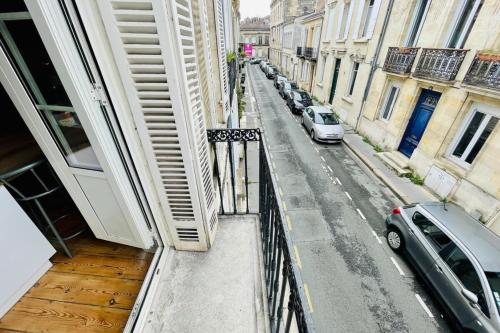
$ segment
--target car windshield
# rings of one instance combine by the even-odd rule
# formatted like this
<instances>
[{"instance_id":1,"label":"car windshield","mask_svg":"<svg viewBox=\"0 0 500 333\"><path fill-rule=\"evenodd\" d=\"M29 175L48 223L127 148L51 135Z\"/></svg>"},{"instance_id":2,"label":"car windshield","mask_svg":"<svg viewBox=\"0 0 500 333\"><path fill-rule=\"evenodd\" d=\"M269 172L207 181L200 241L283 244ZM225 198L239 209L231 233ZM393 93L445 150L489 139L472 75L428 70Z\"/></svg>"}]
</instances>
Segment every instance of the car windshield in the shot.
<instances>
[{"instance_id":1,"label":"car windshield","mask_svg":"<svg viewBox=\"0 0 500 333\"><path fill-rule=\"evenodd\" d=\"M333 114L334 113L317 113L315 114L315 118L314 120L316 124L331 125L338 125L339 123L337 119Z\"/></svg>"},{"instance_id":2,"label":"car windshield","mask_svg":"<svg viewBox=\"0 0 500 333\"><path fill-rule=\"evenodd\" d=\"M291 88L296 89L298 88L297 84L295 82L291 82L291 84L290 82Z\"/></svg>"},{"instance_id":3,"label":"car windshield","mask_svg":"<svg viewBox=\"0 0 500 333\"><path fill-rule=\"evenodd\" d=\"M269 73L274 73L274 70L271 68L268 69Z\"/></svg>"},{"instance_id":4,"label":"car windshield","mask_svg":"<svg viewBox=\"0 0 500 333\"><path fill-rule=\"evenodd\" d=\"M294 92L294 99L297 101L302 101L302 97L301 94L300 94L296 92Z\"/></svg>"},{"instance_id":5,"label":"car windshield","mask_svg":"<svg viewBox=\"0 0 500 333\"><path fill-rule=\"evenodd\" d=\"M310 100L310 98L308 94L304 92L299 92L300 95L302 100Z\"/></svg>"},{"instance_id":6,"label":"car windshield","mask_svg":"<svg viewBox=\"0 0 500 333\"><path fill-rule=\"evenodd\" d=\"M493 296L497 309L498 310L500 316L500 272L485 272L488 281L493 294Z\"/></svg>"}]
</instances>

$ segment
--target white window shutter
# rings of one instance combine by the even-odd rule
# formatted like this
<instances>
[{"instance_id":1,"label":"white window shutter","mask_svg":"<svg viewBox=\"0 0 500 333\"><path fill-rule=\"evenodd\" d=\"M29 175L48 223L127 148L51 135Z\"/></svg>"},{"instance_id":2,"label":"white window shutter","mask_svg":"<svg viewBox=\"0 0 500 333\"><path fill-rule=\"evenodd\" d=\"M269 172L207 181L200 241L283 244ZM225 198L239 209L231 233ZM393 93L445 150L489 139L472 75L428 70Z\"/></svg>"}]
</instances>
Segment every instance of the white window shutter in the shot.
<instances>
[{"instance_id":1,"label":"white window shutter","mask_svg":"<svg viewBox=\"0 0 500 333\"><path fill-rule=\"evenodd\" d=\"M230 113L229 84L227 60L226 53L225 34L224 21L223 0L215 0L216 4L216 9L215 7L216 15L216 24L218 49L220 70L220 79L222 86L222 93L223 97L222 101L224 113L224 120L226 121Z\"/></svg>"},{"instance_id":2,"label":"white window shutter","mask_svg":"<svg viewBox=\"0 0 500 333\"><path fill-rule=\"evenodd\" d=\"M353 34L353 38L355 39L358 38L359 30L360 27L363 14L364 8L367 2L366 0L359 0L359 1L356 13L356 18L354 27L355 29ZM351 4L351 8L352 8L354 4Z\"/></svg>"},{"instance_id":3,"label":"white window shutter","mask_svg":"<svg viewBox=\"0 0 500 333\"><path fill-rule=\"evenodd\" d=\"M212 182L212 173L209 161L204 115L202 109L201 94L195 50L194 33L190 2L183 0L170 1L154 0L100 0L98 4L111 47L142 143L157 192L175 247L182 250L207 250L210 246L210 231L216 224L215 193Z\"/></svg>"},{"instance_id":4,"label":"white window shutter","mask_svg":"<svg viewBox=\"0 0 500 333\"><path fill-rule=\"evenodd\" d=\"M375 0L373 7L371 16L369 21L368 24L366 36L367 40L372 38L377 19L378 17L381 4L382 0Z\"/></svg>"},{"instance_id":5,"label":"white window shutter","mask_svg":"<svg viewBox=\"0 0 500 333\"><path fill-rule=\"evenodd\" d=\"M353 9L354 5L352 2L349 8L348 15L346 23L346 27L345 32L343 38L346 39L347 39L349 32L350 25L352 17Z\"/></svg>"}]
</instances>

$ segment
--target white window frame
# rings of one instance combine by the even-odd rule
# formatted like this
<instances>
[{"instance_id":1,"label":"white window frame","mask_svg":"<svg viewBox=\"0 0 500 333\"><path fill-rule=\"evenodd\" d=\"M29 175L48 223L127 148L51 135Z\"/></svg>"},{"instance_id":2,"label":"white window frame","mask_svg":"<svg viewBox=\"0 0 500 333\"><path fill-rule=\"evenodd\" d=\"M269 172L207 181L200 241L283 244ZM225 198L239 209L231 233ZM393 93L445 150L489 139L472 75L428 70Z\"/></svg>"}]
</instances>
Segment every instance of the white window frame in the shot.
<instances>
[{"instance_id":1,"label":"white window frame","mask_svg":"<svg viewBox=\"0 0 500 333\"><path fill-rule=\"evenodd\" d=\"M330 4L328 9L328 13L326 29L325 37L325 41L331 41L333 38L334 20L335 8L335 4Z\"/></svg>"},{"instance_id":2,"label":"white window frame","mask_svg":"<svg viewBox=\"0 0 500 333\"><path fill-rule=\"evenodd\" d=\"M337 40L340 41L344 41L346 40L348 36L350 23L354 5L353 7L352 0L351 1L346 3L346 2L342 3L339 12L338 28L337 33ZM345 17L345 5L349 6L347 14L347 17ZM344 22L344 18L346 19L345 23L345 27L344 31L341 31L342 29L342 23ZM342 36L341 37L341 32L342 32Z\"/></svg>"},{"instance_id":3,"label":"white window frame","mask_svg":"<svg viewBox=\"0 0 500 333\"><path fill-rule=\"evenodd\" d=\"M355 84L355 82L359 73L361 63L359 62L354 61L351 66L351 69L348 84L346 92L346 96L349 97L351 97L354 92ZM357 63L358 65L357 71L355 68ZM352 93L350 93L351 87L352 85ZM356 71L356 77L354 74Z\"/></svg>"},{"instance_id":4,"label":"white window frame","mask_svg":"<svg viewBox=\"0 0 500 333\"><path fill-rule=\"evenodd\" d=\"M378 118L383 121L387 123L389 122L393 112L396 103L398 99L400 88L399 84L393 81L389 81L384 97L384 101L379 111L379 115ZM394 96L394 97L391 102L389 99L392 89L396 89ZM388 106L389 107L386 118L385 116L384 118L384 112L387 108ZM389 101L392 104L388 105Z\"/></svg>"},{"instance_id":5,"label":"white window frame","mask_svg":"<svg viewBox=\"0 0 500 333\"><path fill-rule=\"evenodd\" d=\"M322 83L324 78L324 74L325 66L327 60L327 56L323 55L322 55L317 68L317 83Z\"/></svg>"},{"instance_id":6,"label":"white window frame","mask_svg":"<svg viewBox=\"0 0 500 333\"><path fill-rule=\"evenodd\" d=\"M474 146L491 118L494 117L500 119L500 109L489 105L478 103L473 103L470 108L468 114L462 122L462 123L454 138L449 146L446 154L447 158L451 160L460 166L467 169L473 165L476 159L470 163L466 162L465 160ZM466 130L474 116L478 112L485 114L485 117L465 150L460 158L453 155L453 152L456 148L459 142L465 133Z\"/></svg>"},{"instance_id":7,"label":"white window frame","mask_svg":"<svg viewBox=\"0 0 500 333\"><path fill-rule=\"evenodd\" d=\"M381 0L373 0L373 4L370 13L368 10L369 4L371 0L360 0L357 11L355 25L354 38L363 39L372 39L374 29L378 15L379 10L381 5Z\"/></svg>"},{"instance_id":8,"label":"white window frame","mask_svg":"<svg viewBox=\"0 0 500 333\"><path fill-rule=\"evenodd\" d=\"M417 20L417 14L424 0L419 0L414 8L414 10L409 30L408 29L404 43L405 47L413 47L416 45L420 35L423 26L425 22L426 16L428 12L432 0L427 0L427 2L424 10L422 15L422 19L419 24L417 28L416 26ZM417 29L413 43L410 44L409 38L411 33L415 28Z\"/></svg>"},{"instance_id":9,"label":"white window frame","mask_svg":"<svg viewBox=\"0 0 500 333\"><path fill-rule=\"evenodd\" d=\"M462 2L458 6L457 10L455 12L452 23L447 35L446 41L444 45L447 49L449 46L449 44L454 33L457 28L458 21L462 15L465 8L466 2L469 0L459 0ZM461 49L465 43L465 36L471 28L472 20L476 13L482 0L473 0L474 2L472 11L469 14L465 26L466 27L462 32L459 39L457 44L461 46Z\"/></svg>"}]
</instances>

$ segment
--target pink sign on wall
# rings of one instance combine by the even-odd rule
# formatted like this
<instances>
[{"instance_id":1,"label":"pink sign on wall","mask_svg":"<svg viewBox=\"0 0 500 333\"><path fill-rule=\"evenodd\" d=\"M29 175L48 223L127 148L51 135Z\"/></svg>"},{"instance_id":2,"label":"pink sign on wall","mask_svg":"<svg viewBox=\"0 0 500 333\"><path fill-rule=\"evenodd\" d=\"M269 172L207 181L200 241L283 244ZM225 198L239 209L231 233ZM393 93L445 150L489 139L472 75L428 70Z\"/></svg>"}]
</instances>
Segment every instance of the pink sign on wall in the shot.
<instances>
[{"instance_id":1,"label":"pink sign on wall","mask_svg":"<svg viewBox=\"0 0 500 333\"><path fill-rule=\"evenodd\" d=\"M247 56L250 57L253 55L253 45L251 44L245 44L244 47L244 51Z\"/></svg>"}]
</instances>

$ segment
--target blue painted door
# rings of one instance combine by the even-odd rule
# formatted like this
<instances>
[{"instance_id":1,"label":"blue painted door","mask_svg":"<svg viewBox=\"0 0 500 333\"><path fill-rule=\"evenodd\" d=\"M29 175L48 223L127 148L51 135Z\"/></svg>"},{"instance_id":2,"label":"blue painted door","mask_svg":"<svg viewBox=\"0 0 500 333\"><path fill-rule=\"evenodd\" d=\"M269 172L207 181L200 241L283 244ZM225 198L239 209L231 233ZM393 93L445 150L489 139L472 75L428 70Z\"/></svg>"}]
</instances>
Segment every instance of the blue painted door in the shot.
<instances>
[{"instance_id":1,"label":"blue painted door","mask_svg":"<svg viewBox=\"0 0 500 333\"><path fill-rule=\"evenodd\" d=\"M442 93L423 89L413 112L403 136L398 150L406 156L410 157L417 146L424 132L434 110Z\"/></svg>"}]
</instances>

